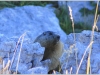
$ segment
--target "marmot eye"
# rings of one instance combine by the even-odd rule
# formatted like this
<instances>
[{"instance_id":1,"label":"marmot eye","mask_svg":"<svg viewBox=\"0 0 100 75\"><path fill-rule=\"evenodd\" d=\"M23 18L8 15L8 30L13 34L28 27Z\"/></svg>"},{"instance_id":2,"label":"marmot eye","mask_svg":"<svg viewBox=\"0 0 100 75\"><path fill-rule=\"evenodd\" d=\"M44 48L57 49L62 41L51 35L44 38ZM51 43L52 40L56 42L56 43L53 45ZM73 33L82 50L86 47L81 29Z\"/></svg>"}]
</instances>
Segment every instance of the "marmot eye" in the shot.
<instances>
[{"instance_id":1,"label":"marmot eye","mask_svg":"<svg viewBox=\"0 0 100 75\"><path fill-rule=\"evenodd\" d=\"M46 35L45 31L43 34L44 35Z\"/></svg>"},{"instance_id":2,"label":"marmot eye","mask_svg":"<svg viewBox=\"0 0 100 75\"><path fill-rule=\"evenodd\" d=\"M52 35L51 31L49 34L50 35Z\"/></svg>"}]
</instances>

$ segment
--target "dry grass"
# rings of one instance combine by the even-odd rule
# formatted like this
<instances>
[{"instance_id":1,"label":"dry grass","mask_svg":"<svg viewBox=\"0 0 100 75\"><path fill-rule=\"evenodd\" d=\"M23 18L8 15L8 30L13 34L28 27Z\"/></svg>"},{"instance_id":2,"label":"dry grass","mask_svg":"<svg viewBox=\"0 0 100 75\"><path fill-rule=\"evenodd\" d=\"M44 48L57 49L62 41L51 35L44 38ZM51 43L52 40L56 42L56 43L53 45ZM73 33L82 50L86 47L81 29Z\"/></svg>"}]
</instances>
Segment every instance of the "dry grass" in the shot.
<instances>
[{"instance_id":1,"label":"dry grass","mask_svg":"<svg viewBox=\"0 0 100 75\"><path fill-rule=\"evenodd\" d=\"M5 64L3 60L3 68L0 72L0 74L9 74L10 72L9 73L8 69L10 65L10 61L9 59L7 63L4 67L4 65Z\"/></svg>"},{"instance_id":2,"label":"dry grass","mask_svg":"<svg viewBox=\"0 0 100 75\"><path fill-rule=\"evenodd\" d=\"M74 26L74 22L72 14L72 11L70 6L67 7L69 7L70 17L70 18L72 22L73 33L74 39L75 48L76 48L76 42L75 33ZM75 49L75 53L76 59L76 66L78 69L77 57L77 49Z\"/></svg>"},{"instance_id":3,"label":"dry grass","mask_svg":"<svg viewBox=\"0 0 100 75\"><path fill-rule=\"evenodd\" d=\"M26 31L21 37L22 40L20 40L21 42L20 47L20 51L18 57L17 65L16 70L16 75L17 73L18 68L20 57L20 55L22 50L22 46L24 38L25 34L26 36Z\"/></svg>"},{"instance_id":4,"label":"dry grass","mask_svg":"<svg viewBox=\"0 0 100 75\"><path fill-rule=\"evenodd\" d=\"M87 65L86 75L87 74L91 74L91 66L90 61L91 57L90 59L92 48L91 50L92 46L94 37L94 32L95 28L97 31L98 29L96 25L98 19L98 15L97 14L99 1L98 0L97 5L95 15L94 23L92 28L91 39L90 43L87 47L85 51L79 64L78 66L77 61L77 49L76 52L76 63L77 69L76 73L77 75L79 71L82 63L84 59L84 55L85 56L88 49L90 49L87 62L88 62ZM14 74L17 74L18 66L20 58L22 47L23 42L24 38L24 37L26 34L26 32L20 36L16 46L14 50L15 52L14 53L11 61L9 60L7 64L2 66L4 67L3 68L0 72L0 74L11 74L10 70L12 66L15 56L19 43L20 45L20 51L18 57L17 65L16 69L16 73ZM70 18L72 22L73 33L74 39L74 43L76 43L75 38L74 24L73 18L72 15L72 11L70 7L71 6L67 6L69 7L70 14ZM70 70L70 74L71 74L73 69L71 66ZM66 74L68 74L68 70L66 70ZM55 71L54 72L53 70L54 74L56 74ZM4 60L3 63L4 64ZM75 47L75 46L74 45L74 47Z\"/></svg>"},{"instance_id":5,"label":"dry grass","mask_svg":"<svg viewBox=\"0 0 100 75\"><path fill-rule=\"evenodd\" d=\"M98 17L100 16L97 15L98 9L99 0L97 3L95 15L94 22L92 29L91 35L91 39L90 43L87 47L85 51L79 64L79 66L77 63L77 49L76 52L76 66L78 66L77 68L76 74L78 74L80 68L82 63L87 51L90 49L87 62L88 62L87 65L87 66L86 74L91 74L91 68L90 59L92 48L92 46L94 38L94 30L96 29L98 32L98 29L96 25L97 21L98 21ZM72 15L72 11L70 6L68 6L69 8L70 14L70 18L72 22L73 33L74 39L74 44L75 42L75 34L74 27L74 23ZM70 74L71 74L72 69L71 67ZM68 72L67 71L67 73L68 73Z\"/></svg>"},{"instance_id":6,"label":"dry grass","mask_svg":"<svg viewBox=\"0 0 100 75\"><path fill-rule=\"evenodd\" d=\"M91 58L92 46L94 38L94 30L96 29L98 32L98 29L96 25L97 21L98 21L98 17L100 16L97 15L98 9L99 0L97 3L95 15L93 27L92 28L91 39L90 43L92 43L90 47L90 49L88 57L87 70L87 74L89 74L90 73L91 75L91 68L90 59L91 59L90 56Z\"/></svg>"},{"instance_id":7,"label":"dry grass","mask_svg":"<svg viewBox=\"0 0 100 75\"><path fill-rule=\"evenodd\" d=\"M20 51L18 57L17 65L16 68L16 72L12 73L15 74L17 74L18 66L20 58L21 50L22 50L22 46L24 38L24 37L26 34L26 32L20 36L16 45L15 50L14 48L14 52L11 62L9 59L6 65L4 65L5 64L3 60L3 64L3 67L1 71L0 70L0 74L11 74L11 71L10 70L14 61L15 55L19 44L20 46Z\"/></svg>"}]
</instances>

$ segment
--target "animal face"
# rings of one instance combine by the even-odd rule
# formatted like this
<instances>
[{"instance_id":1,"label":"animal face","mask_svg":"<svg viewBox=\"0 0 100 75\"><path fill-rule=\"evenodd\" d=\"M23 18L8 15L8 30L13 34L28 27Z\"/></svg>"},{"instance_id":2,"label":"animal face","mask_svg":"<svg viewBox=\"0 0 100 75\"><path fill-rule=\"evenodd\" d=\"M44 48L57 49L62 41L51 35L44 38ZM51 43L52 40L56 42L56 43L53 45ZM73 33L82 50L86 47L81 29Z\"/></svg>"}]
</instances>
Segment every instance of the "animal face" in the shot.
<instances>
[{"instance_id":1,"label":"animal face","mask_svg":"<svg viewBox=\"0 0 100 75\"><path fill-rule=\"evenodd\" d=\"M51 31L45 31L47 32L43 32L40 36L37 37L36 42L38 42L42 45L40 46L47 47L49 46L50 47L54 45L57 45L55 44L59 41L60 37L60 36Z\"/></svg>"}]
</instances>

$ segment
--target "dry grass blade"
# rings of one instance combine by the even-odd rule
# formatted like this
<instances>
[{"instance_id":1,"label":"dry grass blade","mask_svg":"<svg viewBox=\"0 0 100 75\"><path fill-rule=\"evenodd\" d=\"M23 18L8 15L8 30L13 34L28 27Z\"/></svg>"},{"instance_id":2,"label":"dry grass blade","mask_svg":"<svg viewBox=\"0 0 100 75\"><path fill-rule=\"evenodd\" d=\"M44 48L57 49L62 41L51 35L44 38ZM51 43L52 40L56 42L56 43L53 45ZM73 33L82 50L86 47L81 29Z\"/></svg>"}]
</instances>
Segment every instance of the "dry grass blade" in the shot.
<instances>
[{"instance_id":1,"label":"dry grass blade","mask_svg":"<svg viewBox=\"0 0 100 75\"><path fill-rule=\"evenodd\" d=\"M9 72L8 69L10 65L10 61L9 59L6 65L0 72L0 74L9 74L10 70ZM4 64L4 63L3 62L3 64Z\"/></svg>"},{"instance_id":2,"label":"dry grass blade","mask_svg":"<svg viewBox=\"0 0 100 75\"><path fill-rule=\"evenodd\" d=\"M26 36L26 31L22 36L21 44L20 48L20 52L19 52L17 64L16 69L16 73L17 75L18 66L20 58L21 50L22 50L22 46L24 38L25 34Z\"/></svg>"},{"instance_id":3,"label":"dry grass blade","mask_svg":"<svg viewBox=\"0 0 100 75\"><path fill-rule=\"evenodd\" d=\"M90 54L90 52L88 57L87 64L87 69L86 74L89 74L90 68L90 56L89 58Z\"/></svg>"},{"instance_id":4,"label":"dry grass blade","mask_svg":"<svg viewBox=\"0 0 100 75\"><path fill-rule=\"evenodd\" d=\"M98 30L97 26L96 25L97 21L99 16L97 15L98 9L98 8L99 0L97 3L95 15L93 29L92 27L91 39L90 43L91 42L94 40L94 30L97 29ZM92 46L91 44L89 53L88 57L87 70L87 74L89 74L90 73L91 75L91 68L90 64L91 66L90 62L90 58L92 50Z\"/></svg>"},{"instance_id":5,"label":"dry grass blade","mask_svg":"<svg viewBox=\"0 0 100 75\"><path fill-rule=\"evenodd\" d=\"M23 36L24 35L21 35L18 40L17 44L14 50L14 53L12 58L11 63L9 70L10 70L13 63L16 52L21 39Z\"/></svg>"},{"instance_id":6,"label":"dry grass blade","mask_svg":"<svg viewBox=\"0 0 100 75\"><path fill-rule=\"evenodd\" d=\"M70 14L69 13L70 17L71 21L72 21L72 25L74 36L74 43L75 41L75 35L74 24L72 13L72 10L70 6L68 6Z\"/></svg>"},{"instance_id":7,"label":"dry grass blade","mask_svg":"<svg viewBox=\"0 0 100 75\"><path fill-rule=\"evenodd\" d=\"M90 47L93 43L93 40L88 46L85 51L79 64L78 68L76 72L77 75L78 73L80 68L84 58L86 54L86 53Z\"/></svg>"},{"instance_id":8,"label":"dry grass blade","mask_svg":"<svg viewBox=\"0 0 100 75\"><path fill-rule=\"evenodd\" d=\"M53 70L53 73L56 74L55 70Z\"/></svg>"},{"instance_id":9,"label":"dry grass blade","mask_svg":"<svg viewBox=\"0 0 100 75\"><path fill-rule=\"evenodd\" d=\"M72 10L70 6L68 6L69 10L70 13L69 13L71 21L72 21L72 26L73 30L74 42L76 45L76 40L75 36L74 23L73 17L72 14ZM77 57L77 50L75 50L76 61L76 65L78 69ZM76 47L76 46L75 44L75 49Z\"/></svg>"},{"instance_id":10,"label":"dry grass blade","mask_svg":"<svg viewBox=\"0 0 100 75\"><path fill-rule=\"evenodd\" d=\"M66 74L68 74L68 70L66 70Z\"/></svg>"},{"instance_id":11,"label":"dry grass blade","mask_svg":"<svg viewBox=\"0 0 100 75\"><path fill-rule=\"evenodd\" d=\"M15 50L14 48L14 53L12 58L9 70L9 72L11 68L14 60L15 56L18 46L20 43L21 39L25 36L26 32L20 36L16 45ZM16 72L16 74L17 74L17 73Z\"/></svg>"},{"instance_id":12,"label":"dry grass blade","mask_svg":"<svg viewBox=\"0 0 100 75\"><path fill-rule=\"evenodd\" d=\"M70 75L72 72L72 66L70 69Z\"/></svg>"}]
</instances>

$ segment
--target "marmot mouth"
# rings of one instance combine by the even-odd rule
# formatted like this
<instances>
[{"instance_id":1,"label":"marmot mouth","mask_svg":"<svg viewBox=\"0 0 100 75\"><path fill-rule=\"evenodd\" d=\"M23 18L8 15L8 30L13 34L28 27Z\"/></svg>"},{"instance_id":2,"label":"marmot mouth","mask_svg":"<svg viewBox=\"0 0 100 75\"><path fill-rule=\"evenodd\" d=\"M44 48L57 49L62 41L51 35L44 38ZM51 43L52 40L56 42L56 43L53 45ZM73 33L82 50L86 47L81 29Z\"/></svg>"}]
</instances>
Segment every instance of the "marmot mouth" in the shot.
<instances>
[{"instance_id":1,"label":"marmot mouth","mask_svg":"<svg viewBox=\"0 0 100 75\"><path fill-rule=\"evenodd\" d=\"M59 40L57 40L57 42L58 44Z\"/></svg>"}]
</instances>

